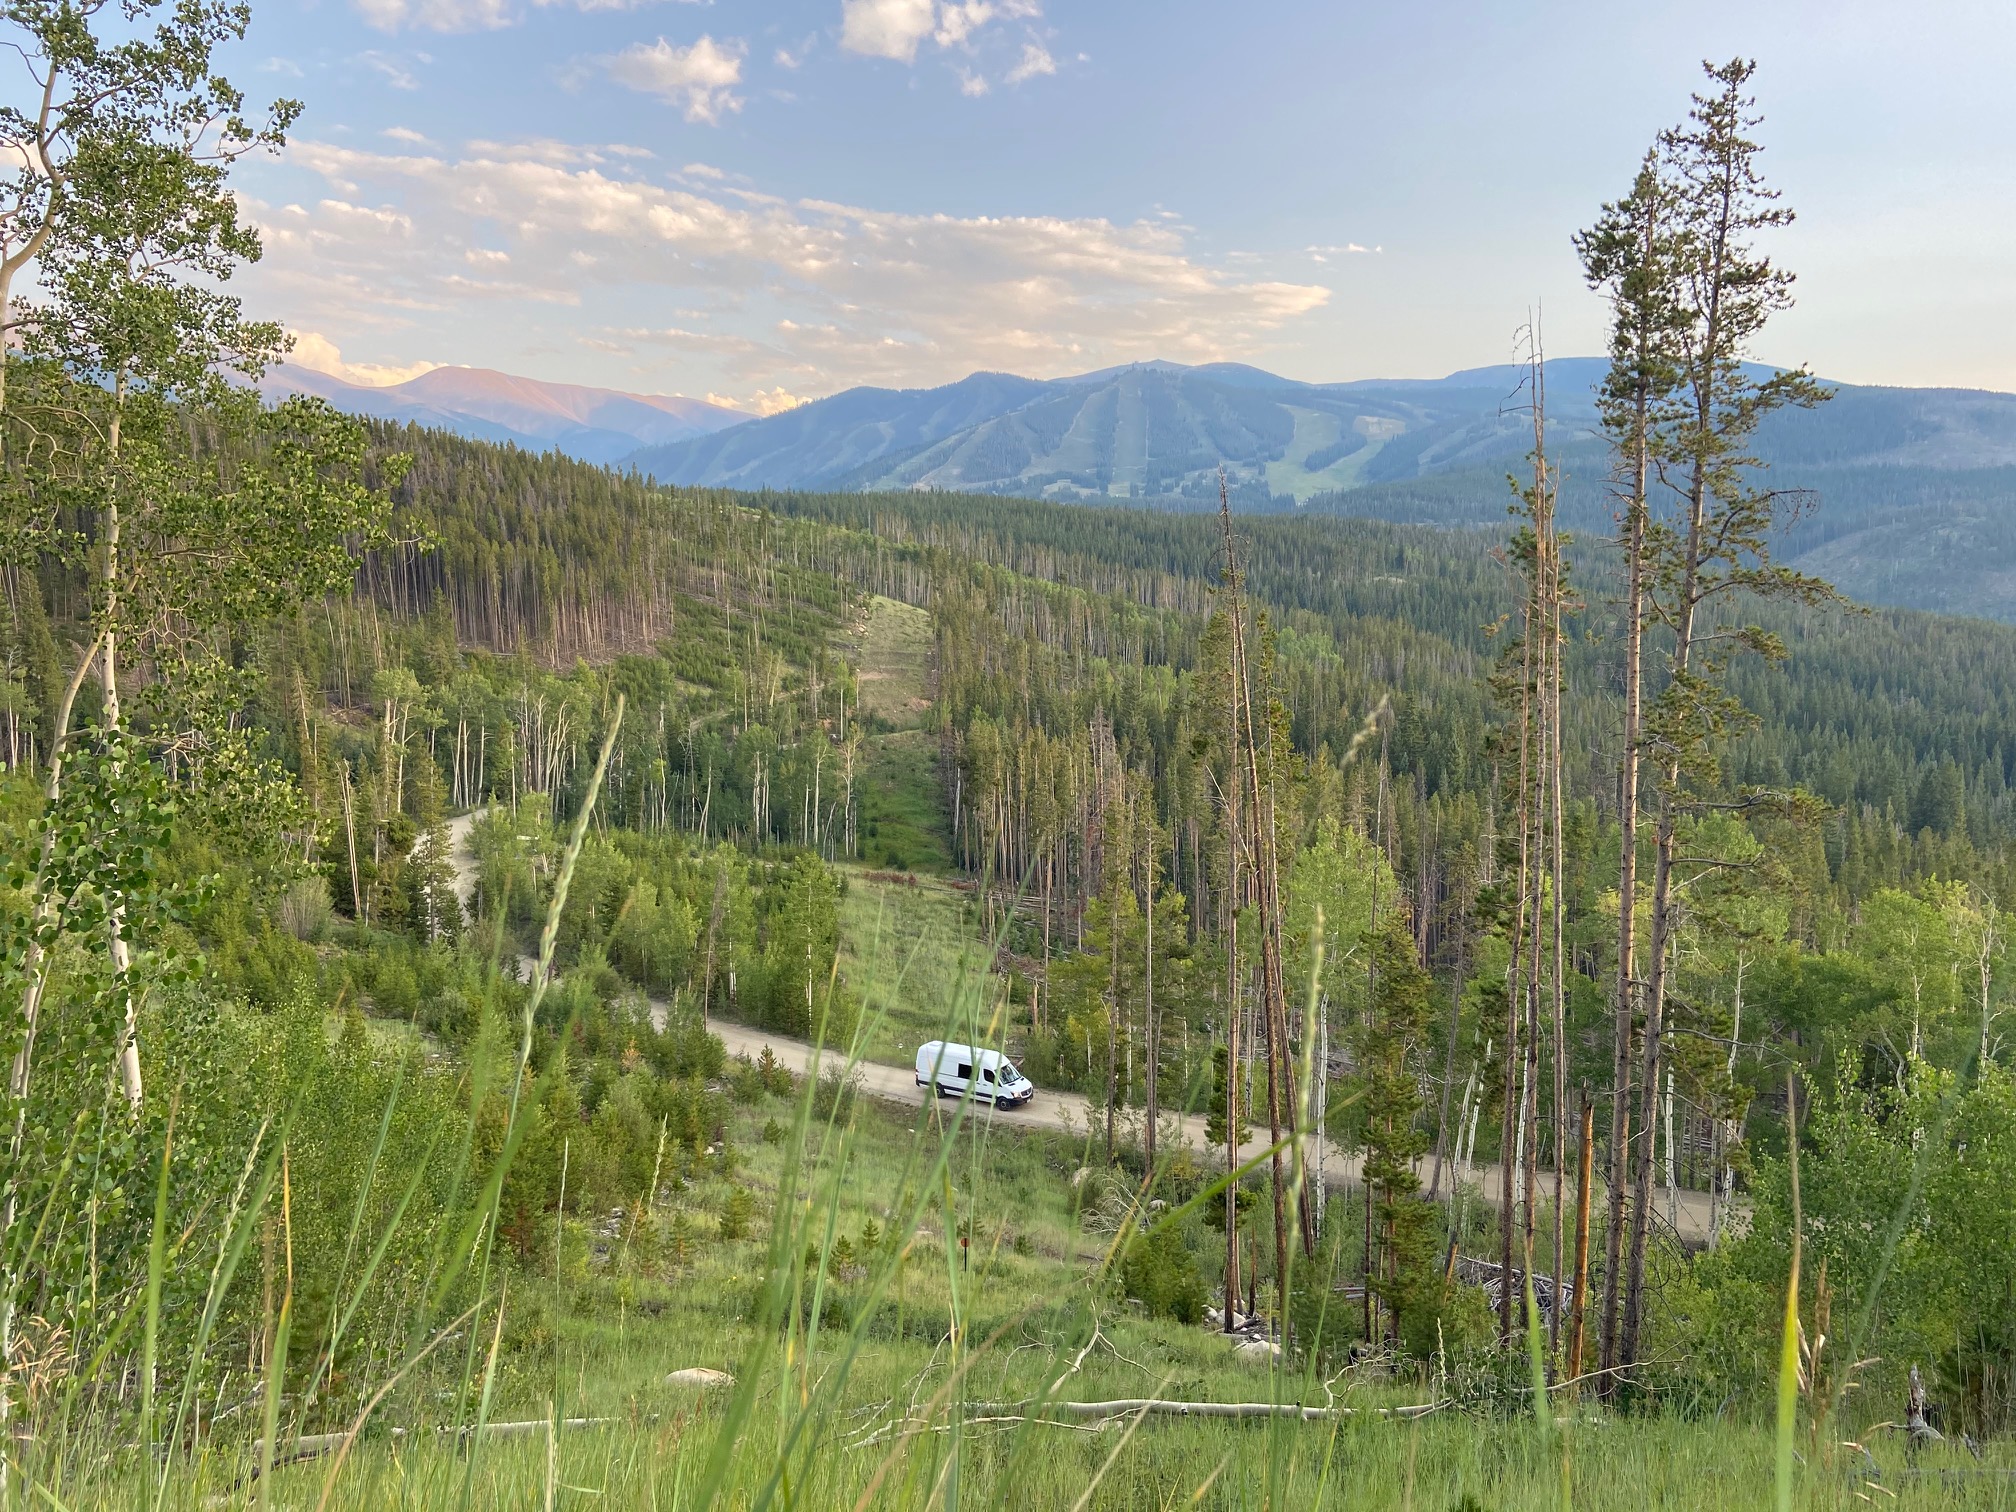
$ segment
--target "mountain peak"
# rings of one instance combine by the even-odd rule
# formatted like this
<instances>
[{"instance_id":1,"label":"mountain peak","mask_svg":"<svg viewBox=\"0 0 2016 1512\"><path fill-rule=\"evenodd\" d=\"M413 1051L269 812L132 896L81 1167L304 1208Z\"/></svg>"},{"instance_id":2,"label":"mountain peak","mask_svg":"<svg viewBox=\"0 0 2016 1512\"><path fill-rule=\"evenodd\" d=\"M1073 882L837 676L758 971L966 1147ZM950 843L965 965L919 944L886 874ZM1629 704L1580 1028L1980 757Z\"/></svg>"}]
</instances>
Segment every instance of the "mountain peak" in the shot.
<instances>
[{"instance_id":1,"label":"mountain peak","mask_svg":"<svg viewBox=\"0 0 2016 1512\"><path fill-rule=\"evenodd\" d=\"M310 393L349 413L430 426L478 439L509 442L532 451L556 450L592 462L613 463L639 449L703 436L746 422L749 416L708 401L545 381L485 368L461 366L438 367L398 384L380 387L358 385L315 369L289 364L270 370L260 386L273 399L292 393Z\"/></svg>"}]
</instances>

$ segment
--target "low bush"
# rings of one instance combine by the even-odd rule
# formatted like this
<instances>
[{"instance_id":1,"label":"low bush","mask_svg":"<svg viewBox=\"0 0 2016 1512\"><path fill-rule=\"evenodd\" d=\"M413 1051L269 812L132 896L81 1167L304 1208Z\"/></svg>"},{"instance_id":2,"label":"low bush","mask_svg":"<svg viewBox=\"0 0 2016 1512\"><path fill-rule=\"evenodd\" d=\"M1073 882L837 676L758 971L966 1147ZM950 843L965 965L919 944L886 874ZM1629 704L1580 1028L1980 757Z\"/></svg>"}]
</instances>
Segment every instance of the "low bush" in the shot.
<instances>
[{"instance_id":1,"label":"low bush","mask_svg":"<svg viewBox=\"0 0 2016 1512\"><path fill-rule=\"evenodd\" d=\"M1128 1296L1143 1303L1151 1316L1172 1318L1188 1326L1202 1322L1207 1298L1203 1276L1178 1224L1166 1221L1149 1229L1129 1242L1121 1267L1121 1280Z\"/></svg>"}]
</instances>

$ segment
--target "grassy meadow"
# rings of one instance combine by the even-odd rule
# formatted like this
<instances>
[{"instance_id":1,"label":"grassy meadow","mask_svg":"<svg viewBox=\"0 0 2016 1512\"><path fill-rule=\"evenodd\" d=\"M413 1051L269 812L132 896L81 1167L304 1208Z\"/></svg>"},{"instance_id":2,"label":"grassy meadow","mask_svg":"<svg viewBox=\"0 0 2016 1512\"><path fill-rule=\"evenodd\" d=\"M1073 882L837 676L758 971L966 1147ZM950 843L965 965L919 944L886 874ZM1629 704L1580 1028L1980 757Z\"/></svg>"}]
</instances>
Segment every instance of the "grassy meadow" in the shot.
<instances>
[{"instance_id":1,"label":"grassy meadow","mask_svg":"<svg viewBox=\"0 0 2016 1512\"><path fill-rule=\"evenodd\" d=\"M645 1223L588 1213L567 1218L550 1273L511 1276L473 1331L482 1405L467 1419L506 1427L463 1439L442 1412L455 1369L420 1370L388 1392L343 1452L304 1452L283 1435L270 1477L237 1425L196 1415L166 1462L115 1441L67 1443L52 1463L18 1445L10 1507L527 1508L872 1507L1504 1509L1773 1507L1773 1437L1768 1427L1735 1420L1611 1416L1561 1398L1542 1426L1517 1401L1432 1372L1395 1381L1374 1361L1329 1376L1240 1361L1215 1331L1149 1318L1115 1291L1108 1264L1116 1244L1070 1179L1088 1153L1060 1134L991 1132L950 1105L915 1110L802 1086L737 1108L727 1145L738 1158L662 1193ZM2008 1507L2016 1463L1937 1445L1908 1466L1895 1434L1869 1438L1873 1458L1802 1432L1793 1506ZM1357 1414L1318 1422L1188 1420L1121 1413L1096 1423L1044 1417L1040 1403L1146 1398L1339 1405ZM728 1372L733 1384L692 1387L665 1378L695 1368ZM734 1236L735 1193L755 1201L747 1234ZM1436 1402L1428 1416L1386 1419L1377 1408ZM462 1353L468 1327L448 1331L443 1354Z\"/></svg>"}]
</instances>

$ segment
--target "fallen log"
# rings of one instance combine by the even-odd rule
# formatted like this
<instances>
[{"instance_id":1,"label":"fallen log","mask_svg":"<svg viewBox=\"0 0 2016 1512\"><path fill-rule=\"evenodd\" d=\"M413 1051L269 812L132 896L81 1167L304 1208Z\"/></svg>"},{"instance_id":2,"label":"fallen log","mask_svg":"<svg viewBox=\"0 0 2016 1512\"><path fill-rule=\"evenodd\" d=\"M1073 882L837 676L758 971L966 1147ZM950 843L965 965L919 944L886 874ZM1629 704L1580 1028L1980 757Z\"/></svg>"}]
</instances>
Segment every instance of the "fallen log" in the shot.
<instances>
[{"instance_id":1,"label":"fallen log","mask_svg":"<svg viewBox=\"0 0 2016 1512\"><path fill-rule=\"evenodd\" d=\"M1241 1419L1292 1418L1304 1421L1342 1420L1362 1415L1405 1420L1427 1416L1447 1404L1440 1402L1406 1405L1390 1408L1321 1407L1269 1402L1245 1403L1203 1402L1163 1399L1117 1399L1108 1401L1082 1402L1035 1400L1017 1403L969 1403L968 1414L989 1417L1018 1416L1032 1418L1054 1415L1084 1419L1111 1418L1138 1414Z\"/></svg>"}]
</instances>

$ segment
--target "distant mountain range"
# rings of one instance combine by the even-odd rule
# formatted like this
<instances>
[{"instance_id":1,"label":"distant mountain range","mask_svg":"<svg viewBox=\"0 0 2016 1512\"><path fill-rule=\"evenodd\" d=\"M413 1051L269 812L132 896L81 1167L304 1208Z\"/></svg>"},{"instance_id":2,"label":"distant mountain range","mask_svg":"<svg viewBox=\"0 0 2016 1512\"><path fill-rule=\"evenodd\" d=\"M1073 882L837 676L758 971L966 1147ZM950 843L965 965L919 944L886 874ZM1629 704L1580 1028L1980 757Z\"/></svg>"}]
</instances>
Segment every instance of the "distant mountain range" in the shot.
<instances>
[{"instance_id":1,"label":"distant mountain range","mask_svg":"<svg viewBox=\"0 0 2016 1512\"><path fill-rule=\"evenodd\" d=\"M291 393L316 394L347 413L418 424L482 440L513 443L536 452L552 450L596 463L615 463L640 449L706 435L744 422L749 417L725 407L689 398L639 394L534 380L480 368L439 367L401 384L377 388L358 385L313 369L287 364L269 371L260 387L273 399Z\"/></svg>"},{"instance_id":2,"label":"distant mountain range","mask_svg":"<svg viewBox=\"0 0 2016 1512\"><path fill-rule=\"evenodd\" d=\"M1308 384L1237 364L1181 365L1154 361L1046 382L987 372L925 391L856 388L766 419L638 450L624 462L667 483L777 489L945 489L1065 499L1215 500L1221 465L1250 506L1262 497L1283 508L1370 486L1460 472L1522 455L1530 444L1531 426L1520 367L1480 368L1433 380ZM1953 468L2016 465L2016 396L1983 392L1845 387L1822 409L1774 417L1761 442L1776 463ZM1560 359L1547 364L1550 433L1564 450L1593 439L1599 359Z\"/></svg>"},{"instance_id":3,"label":"distant mountain range","mask_svg":"<svg viewBox=\"0 0 2016 1512\"><path fill-rule=\"evenodd\" d=\"M1087 503L1125 500L1164 508L1215 507L1221 465L1239 509L1337 514L1458 527L1503 527L1510 472L1531 444L1524 369L1507 365L1462 371L1440 379L1307 384L1241 365L1144 362L1050 381L984 372L931 390L857 388L759 420L701 401L540 382L479 369L445 367L391 388L367 388L290 365L268 377L268 391L320 393L340 408L639 470L669 484L784 490L937 489ZM1757 439L1774 487L1809 490L1816 505L1780 536L1781 558L1823 575L1860 600L2016 620L2016 394L1842 385L1823 407L1771 416ZM1593 392L1603 360L1567 357L1547 364L1549 435L1565 474L1563 521L1586 537L1612 526Z\"/></svg>"}]
</instances>

